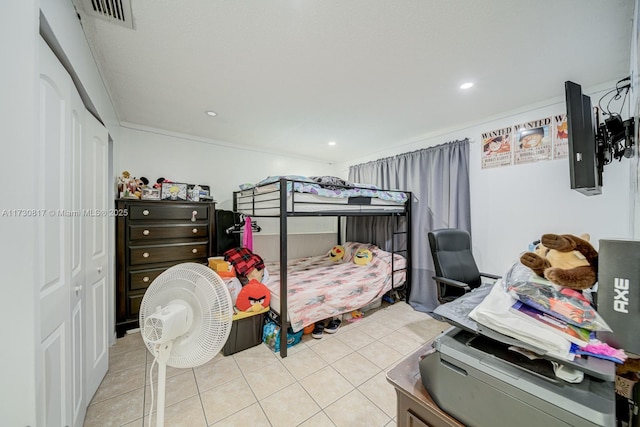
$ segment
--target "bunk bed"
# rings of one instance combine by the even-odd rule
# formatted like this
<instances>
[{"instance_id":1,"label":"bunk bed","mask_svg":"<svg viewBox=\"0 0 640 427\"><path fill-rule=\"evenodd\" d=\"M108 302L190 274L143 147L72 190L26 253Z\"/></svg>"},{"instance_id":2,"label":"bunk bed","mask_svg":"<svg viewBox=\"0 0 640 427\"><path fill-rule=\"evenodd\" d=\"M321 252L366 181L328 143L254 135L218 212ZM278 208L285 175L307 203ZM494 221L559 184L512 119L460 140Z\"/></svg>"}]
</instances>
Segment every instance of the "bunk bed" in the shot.
<instances>
[{"instance_id":1,"label":"bunk bed","mask_svg":"<svg viewBox=\"0 0 640 427\"><path fill-rule=\"evenodd\" d=\"M294 217L337 217L337 245L342 243L342 218L383 216L391 218L393 230L389 252L381 250L377 252L381 257L385 257L390 266L386 286L390 290L405 289L407 297L410 293L411 279L411 206L412 196L410 192L394 190L384 190L371 185L354 184L325 177L312 178L284 176L286 177L269 177L254 185L244 185L233 194L233 211L254 218L279 218L279 271L269 273L279 278L279 290L271 305L270 316L280 327L280 356L284 358L287 354L287 330L291 325L289 313L288 287L289 263L295 263L295 260L288 260L287 243L288 229L287 220ZM346 247L353 251L359 244L350 244ZM296 325L297 329L303 325L298 318ZM374 250L379 249L374 245L367 245Z\"/></svg>"}]
</instances>

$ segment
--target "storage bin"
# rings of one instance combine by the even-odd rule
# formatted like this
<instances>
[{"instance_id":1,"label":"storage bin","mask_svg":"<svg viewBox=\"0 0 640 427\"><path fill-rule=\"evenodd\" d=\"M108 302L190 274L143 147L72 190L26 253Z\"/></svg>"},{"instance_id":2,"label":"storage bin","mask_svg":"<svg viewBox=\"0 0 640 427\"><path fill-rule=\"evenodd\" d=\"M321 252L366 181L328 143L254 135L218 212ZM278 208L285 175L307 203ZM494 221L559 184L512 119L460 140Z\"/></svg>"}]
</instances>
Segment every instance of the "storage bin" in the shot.
<instances>
[{"instance_id":1,"label":"storage bin","mask_svg":"<svg viewBox=\"0 0 640 427\"><path fill-rule=\"evenodd\" d=\"M242 351L262 343L262 337L264 318L265 314L268 310L268 307L263 310L254 314L242 313L238 313L234 315L231 331L227 341L222 350L223 355L226 356Z\"/></svg>"}]
</instances>

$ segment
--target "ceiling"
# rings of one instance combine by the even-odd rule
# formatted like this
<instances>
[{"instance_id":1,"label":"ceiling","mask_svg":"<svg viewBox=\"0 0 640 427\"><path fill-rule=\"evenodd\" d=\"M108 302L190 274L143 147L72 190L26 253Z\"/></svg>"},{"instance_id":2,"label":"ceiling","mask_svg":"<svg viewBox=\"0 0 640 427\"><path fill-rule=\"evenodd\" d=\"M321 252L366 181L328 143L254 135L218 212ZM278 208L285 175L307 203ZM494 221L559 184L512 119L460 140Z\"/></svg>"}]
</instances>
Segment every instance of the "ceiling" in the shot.
<instances>
[{"instance_id":1,"label":"ceiling","mask_svg":"<svg viewBox=\"0 0 640 427\"><path fill-rule=\"evenodd\" d=\"M82 4L88 0L73 0L120 123L128 128L151 128L261 151L282 152L333 163L345 161L418 140L446 129L452 129L550 99L564 99L564 81L572 80L587 88L618 80L629 75L634 0L547 0L525 1L503 0L321 0L130 0L133 29L86 14ZM458 87L469 80L476 85L464 92ZM217 112L216 118L205 115L207 109Z\"/></svg>"}]
</instances>

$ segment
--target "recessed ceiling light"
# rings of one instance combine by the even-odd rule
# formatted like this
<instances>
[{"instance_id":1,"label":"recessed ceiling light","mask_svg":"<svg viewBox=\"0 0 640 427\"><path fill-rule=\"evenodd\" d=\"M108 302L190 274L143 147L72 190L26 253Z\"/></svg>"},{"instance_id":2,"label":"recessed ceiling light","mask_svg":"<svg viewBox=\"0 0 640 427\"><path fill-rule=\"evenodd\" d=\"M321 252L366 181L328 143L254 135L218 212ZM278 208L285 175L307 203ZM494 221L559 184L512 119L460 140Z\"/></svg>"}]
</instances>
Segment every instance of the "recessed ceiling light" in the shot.
<instances>
[{"instance_id":1,"label":"recessed ceiling light","mask_svg":"<svg viewBox=\"0 0 640 427\"><path fill-rule=\"evenodd\" d=\"M216 112L212 111L206 111L206 114L212 117L214 117L218 114Z\"/></svg>"},{"instance_id":2,"label":"recessed ceiling light","mask_svg":"<svg viewBox=\"0 0 640 427\"><path fill-rule=\"evenodd\" d=\"M463 83L460 87L460 89L464 90L469 89L475 85L471 82L465 82L467 83Z\"/></svg>"},{"instance_id":3,"label":"recessed ceiling light","mask_svg":"<svg viewBox=\"0 0 640 427\"><path fill-rule=\"evenodd\" d=\"M328 145L331 146L335 146L336 144L336 142L335 141L332 141L328 142Z\"/></svg>"}]
</instances>

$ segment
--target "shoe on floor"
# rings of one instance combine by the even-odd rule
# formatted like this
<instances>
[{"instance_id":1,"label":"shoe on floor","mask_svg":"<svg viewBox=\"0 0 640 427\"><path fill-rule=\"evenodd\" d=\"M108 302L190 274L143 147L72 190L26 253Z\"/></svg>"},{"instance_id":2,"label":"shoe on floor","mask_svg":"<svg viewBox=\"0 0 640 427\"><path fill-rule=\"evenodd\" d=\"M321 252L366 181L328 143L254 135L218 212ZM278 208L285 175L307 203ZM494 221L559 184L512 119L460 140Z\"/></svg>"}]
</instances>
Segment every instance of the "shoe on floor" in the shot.
<instances>
[{"instance_id":1,"label":"shoe on floor","mask_svg":"<svg viewBox=\"0 0 640 427\"><path fill-rule=\"evenodd\" d=\"M323 332L325 329L324 323L320 322L316 322L313 330L311 334L313 338L317 339L321 339L323 335Z\"/></svg>"},{"instance_id":2,"label":"shoe on floor","mask_svg":"<svg viewBox=\"0 0 640 427\"><path fill-rule=\"evenodd\" d=\"M341 320L339 319L332 319L325 328L324 331L332 334L336 332L339 328L341 324Z\"/></svg>"}]
</instances>

